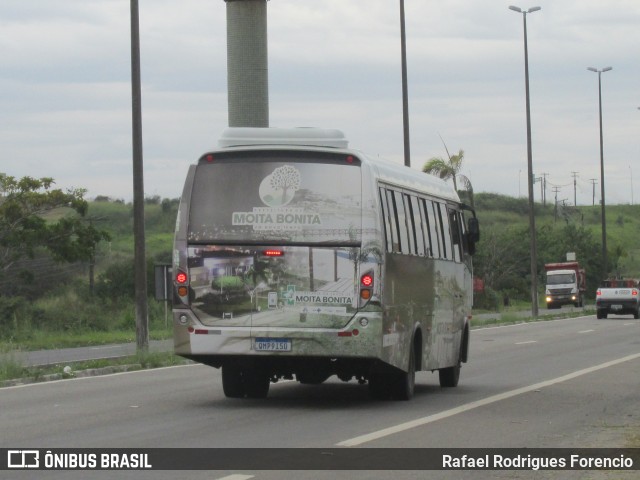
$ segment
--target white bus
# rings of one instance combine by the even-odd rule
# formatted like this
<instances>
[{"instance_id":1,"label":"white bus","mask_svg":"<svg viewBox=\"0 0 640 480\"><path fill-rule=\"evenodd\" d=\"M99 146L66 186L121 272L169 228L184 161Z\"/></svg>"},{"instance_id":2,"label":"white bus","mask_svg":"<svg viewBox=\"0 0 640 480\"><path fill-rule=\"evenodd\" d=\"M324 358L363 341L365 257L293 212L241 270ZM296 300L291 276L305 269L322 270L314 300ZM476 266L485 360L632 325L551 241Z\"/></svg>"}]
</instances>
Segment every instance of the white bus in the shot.
<instances>
[{"instance_id":1,"label":"white bus","mask_svg":"<svg viewBox=\"0 0 640 480\"><path fill-rule=\"evenodd\" d=\"M344 381L368 382L372 398L408 399L413 396L416 370L438 371L441 386L456 387L462 362L467 362L472 301L472 255L480 233L474 211L462 204L455 190L441 179L350 150L341 131L317 129L230 128L225 131L217 149L203 155L188 171L177 219L173 259L174 285L173 306L175 354L222 370L223 393L228 397L266 398L271 382L293 378L304 384L320 384L334 374Z\"/></svg>"}]
</instances>

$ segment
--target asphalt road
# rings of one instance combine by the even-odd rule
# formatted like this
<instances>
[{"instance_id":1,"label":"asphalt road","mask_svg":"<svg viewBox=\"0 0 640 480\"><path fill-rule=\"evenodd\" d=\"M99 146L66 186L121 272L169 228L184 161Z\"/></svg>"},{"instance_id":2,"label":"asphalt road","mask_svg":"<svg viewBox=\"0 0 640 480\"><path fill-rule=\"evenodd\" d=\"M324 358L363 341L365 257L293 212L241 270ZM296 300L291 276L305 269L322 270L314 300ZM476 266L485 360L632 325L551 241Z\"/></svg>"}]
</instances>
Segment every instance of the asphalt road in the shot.
<instances>
[{"instance_id":1,"label":"asphalt road","mask_svg":"<svg viewBox=\"0 0 640 480\"><path fill-rule=\"evenodd\" d=\"M625 317L600 320L592 316L473 330L469 364L464 364L458 388L440 389L437 374L425 372L418 373L415 399L409 402L371 401L366 386L331 380L320 386L305 386L292 382L274 384L267 400L234 400L224 398L219 371L205 366L193 365L0 389L0 447L8 448L209 447L314 447L325 448L394 447L499 447L621 447L628 427L640 428L640 321ZM293 474L274 471L200 471L182 472L158 471L150 472L37 472L13 472L6 478L152 478L270 480ZM464 472L367 471L347 473L352 479L477 478L540 478L585 478L585 472L505 472ZM295 471L295 479L335 478L335 472Z\"/></svg>"}]
</instances>

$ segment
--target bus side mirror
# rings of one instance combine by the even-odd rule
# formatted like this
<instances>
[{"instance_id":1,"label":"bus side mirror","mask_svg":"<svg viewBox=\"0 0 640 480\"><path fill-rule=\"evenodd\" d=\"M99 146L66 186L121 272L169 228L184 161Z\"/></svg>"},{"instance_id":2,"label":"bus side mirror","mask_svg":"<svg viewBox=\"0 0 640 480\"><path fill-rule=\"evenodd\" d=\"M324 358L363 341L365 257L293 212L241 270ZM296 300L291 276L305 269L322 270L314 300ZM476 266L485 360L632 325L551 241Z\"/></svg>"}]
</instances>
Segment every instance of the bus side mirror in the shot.
<instances>
[{"instance_id":1,"label":"bus side mirror","mask_svg":"<svg viewBox=\"0 0 640 480\"><path fill-rule=\"evenodd\" d=\"M473 217L468 219L468 232L469 240L476 244L480 239L480 233L479 224L477 218Z\"/></svg>"},{"instance_id":2,"label":"bus side mirror","mask_svg":"<svg viewBox=\"0 0 640 480\"><path fill-rule=\"evenodd\" d=\"M480 232L479 225L478 221L476 217L472 217L468 219L467 226L467 239L469 250L469 252L472 256L475 252L475 245L480 239Z\"/></svg>"}]
</instances>

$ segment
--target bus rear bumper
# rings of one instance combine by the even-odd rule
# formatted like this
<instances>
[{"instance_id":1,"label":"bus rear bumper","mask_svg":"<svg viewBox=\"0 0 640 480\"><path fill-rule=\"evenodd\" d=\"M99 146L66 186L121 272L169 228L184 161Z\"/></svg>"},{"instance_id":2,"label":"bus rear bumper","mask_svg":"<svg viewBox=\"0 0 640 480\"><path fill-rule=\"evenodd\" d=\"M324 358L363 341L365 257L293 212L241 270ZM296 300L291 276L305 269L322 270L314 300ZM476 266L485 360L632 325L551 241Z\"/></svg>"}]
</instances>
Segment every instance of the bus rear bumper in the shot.
<instances>
[{"instance_id":1,"label":"bus rear bumper","mask_svg":"<svg viewBox=\"0 0 640 480\"><path fill-rule=\"evenodd\" d=\"M294 328L264 327L260 328L242 327L215 327L174 324L174 350L176 354L192 358L202 356L214 356L219 357L239 355L261 357L319 357L336 358L341 357L382 358L382 319L373 320L371 315L366 315L367 322L360 322L361 317L357 316L344 329Z\"/></svg>"}]
</instances>

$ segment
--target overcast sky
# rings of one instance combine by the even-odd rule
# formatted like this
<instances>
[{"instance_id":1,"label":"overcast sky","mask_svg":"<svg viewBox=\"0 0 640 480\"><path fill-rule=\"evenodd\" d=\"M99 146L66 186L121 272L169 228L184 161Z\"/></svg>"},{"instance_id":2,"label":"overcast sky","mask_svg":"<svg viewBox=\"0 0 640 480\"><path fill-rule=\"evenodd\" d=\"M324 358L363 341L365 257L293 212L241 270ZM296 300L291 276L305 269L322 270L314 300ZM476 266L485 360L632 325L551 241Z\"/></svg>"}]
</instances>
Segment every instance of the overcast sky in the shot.
<instances>
[{"instance_id":1,"label":"overcast sky","mask_svg":"<svg viewBox=\"0 0 640 480\"><path fill-rule=\"evenodd\" d=\"M574 203L573 175L576 171L578 205L593 204L593 178L596 182L595 204L600 200L600 164L598 106L598 76L586 67L614 67L602 77L606 203L640 202L640 155L640 0L546 0L530 3L496 0L405 0L412 168L420 169L431 156L446 156L440 135L451 152L465 151L463 173L470 178L476 191L526 196L527 163L523 31L522 15L507 9L511 3L524 9L540 5L543 10L527 15L534 174L547 174L547 200L554 199L553 186L558 186L558 199ZM87 188L89 198L101 195L132 200L130 49L130 2L126 0L2 0L0 7L0 171L15 176L53 177L60 188ZM268 2L270 125L277 127L312 126L343 129L351 147L403 163L399 0L272 0ZM216 143L227 122L226 69L226 6L223 0L140 0L145 195L178 198L188 166Z\"/></svg>"}]
</instances>

